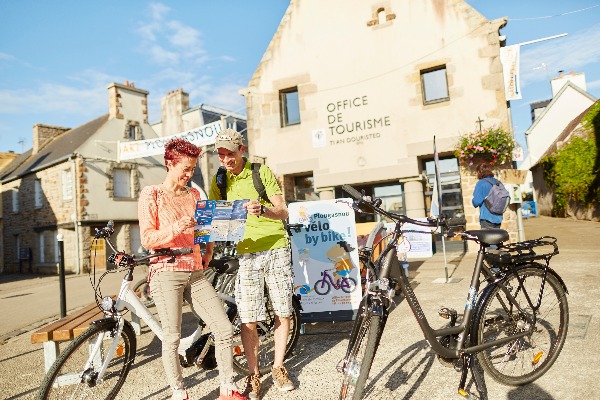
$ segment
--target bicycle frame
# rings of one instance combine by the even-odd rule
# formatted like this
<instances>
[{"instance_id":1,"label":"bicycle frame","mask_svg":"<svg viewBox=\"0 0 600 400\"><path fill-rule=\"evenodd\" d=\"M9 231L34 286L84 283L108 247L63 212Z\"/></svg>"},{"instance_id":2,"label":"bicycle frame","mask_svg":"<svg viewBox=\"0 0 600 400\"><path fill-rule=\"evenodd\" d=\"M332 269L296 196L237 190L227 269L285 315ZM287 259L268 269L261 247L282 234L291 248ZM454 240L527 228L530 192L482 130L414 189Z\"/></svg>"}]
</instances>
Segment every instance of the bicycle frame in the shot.
<instances>
[{"instance_id":1,"label":"bicycle frame","mask_svg":"<svg viewBox=\"0 0 600 400\"><path fill-rule=\"evenodd\" d=\"M118 338L123 328L125 321L123 317L124 310L127 309L133 312L144 321L156 336L162 341L163 337L161 324L140 300L132 289L133 279L133 267L130 267L123 280L115 304L114 308L116 312L111 315L107 311L107 318L111 318L117 320L117 328L115 338L108 351L103 364L98 373L98 381L101 382L107 367L113 356L117 346ZM185 350L189 347L202 335L203 327L199 325L191 335L181 339L178 353L185 355ZM90 366L93 359L100 348L105 335L101 335L90 353L90 357L86 364L86 369Z\"/></svg>"},{"instance_id":2,"label":"bicycle frame","mask_svg":"<svg viewBox=\"0 0 600 400\"><path fill-rule=\"evenodd\" d=\"M483 262L485 251L485 246L480 244L466 302L463 318L459 325L439 329L435 329L431 327L405 274L401 273L394 277L400 285L402 292L420 327L426 339L436 353L445 358L458 358L463 354L473 354L488 348L501 345L531 334L533 327L502 339L490 341L480 345L472 346L466 346L467 331L471 326L471 322L474 307L476 306L480 285L479 277L483 270L486 277L492 275ZM396 244L402 235L401 223L397 223L393 236L386 248L379 257L375 264L381 264L380 276L374 285L378 286L387 287L391 274L392 262L397 256ZM450 349L441 344L437 338L451 335L458 335L455 349ZM511 293L503 287L508 300L522 312L522 309ZM380 307L383 312L387 313L387 307ZM379 297L375 297L375 301L381 301Z\"/></svg>"}]
</instances>

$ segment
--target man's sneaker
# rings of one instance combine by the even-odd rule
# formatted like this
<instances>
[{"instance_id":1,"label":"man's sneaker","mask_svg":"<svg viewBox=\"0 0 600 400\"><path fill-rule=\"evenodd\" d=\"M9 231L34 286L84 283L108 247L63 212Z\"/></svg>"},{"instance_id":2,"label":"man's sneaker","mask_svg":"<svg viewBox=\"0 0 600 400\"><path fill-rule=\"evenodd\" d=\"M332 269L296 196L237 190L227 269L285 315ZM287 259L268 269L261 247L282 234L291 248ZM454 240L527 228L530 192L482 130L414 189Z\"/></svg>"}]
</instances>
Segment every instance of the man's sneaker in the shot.
<instances>
[{"instance_id":1,"label":"man's sneaker","mask_svg":"<svg viewBox=\"0 0 600 400\"><path fill-rule=\"evenodd\" d=\"M253 374L246 377L246 384L245 389L243 394L249 399L254 400L259 400L260 398L261 379L260 374Z\"/></svg>"},{"instance_id":2,"label":"man's sneaker","mask_svg":"<svg viewBox=\"0 0 600 400\"><path fill-rule=\"evenodd\" d=\"M189 398L186 390L184 389L177 389L173 391L172 400L189 400Z\"/></svg>"},{"instance_id":3,"label":"man's sneaker","mask_svg":"<svg viewBox=\"0 0 600 400\"><path fill-rule=\"evenodd\" d=\"M272 374L274 385L280 391L290 391L295 388L293 382L289 378L287 371L284 366L278 367L272 367Z\"/></svg>"}]
</instances>

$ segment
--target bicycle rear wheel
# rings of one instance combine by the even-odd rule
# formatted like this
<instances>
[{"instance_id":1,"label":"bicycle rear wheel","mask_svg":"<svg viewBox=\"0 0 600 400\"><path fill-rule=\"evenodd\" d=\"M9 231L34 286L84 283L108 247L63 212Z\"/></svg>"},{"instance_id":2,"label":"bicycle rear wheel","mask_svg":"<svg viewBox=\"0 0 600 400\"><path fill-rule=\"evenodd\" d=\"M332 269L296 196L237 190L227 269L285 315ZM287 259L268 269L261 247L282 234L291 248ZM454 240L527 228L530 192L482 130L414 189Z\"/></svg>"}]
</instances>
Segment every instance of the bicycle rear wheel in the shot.
<instances>
[{"instance_id":1,"label":"bicycle rear wheel","mask_svg":"<svg viewBox=\"0 0 600 400\"><path fill-rule=\"evenodd\" d=\"M105 354L114 339L112 335L115 331L115 323L93 325L69 344L54 363L45 377L37 395L37 399L70 399L75 398L114 399L122 386L130 369L136 350L136 337L130 325L126 323L121 333L116 350L108 365L101 382L97 382L97 375L105 359ZM100 339L100 347L90 365L86 369L86 363L90 357L90 352Z\"/></svg>"},{"instance_id":2,"label":"bicycle rear wheel","mask_svg":"<svg viewBox=\"0 0 600 400\"><path fill-rule=\"evenodd\" d=\"M531 334L499 346L486 349L477 355L482 367L497 381L502 384L516 386L530 383L544 374L551 366L559 355L566 338L569 314L565 290L554 274L550 273L545 274L543 266L532 264L518 269L518 275L522 278L524 287L535 307L540 298L539 308L534 311L527 301L523 290L519 285L516 273L510 273L503 281L504 286L516 299L523 312L519 311L516 306L508 301L506 294L500 286L496 286L478 308L474 322L477 332L475 338L479 344L508 337L519 332L527 330L526 314L531 318L535 315L536 321Z\"/></svg>"},{"instance_id":3,"label":"bicycle rear wheel","mask_svg":"<svg viewBox=\"0 0 600 400\"><path fill-rule=\"evenodd\" d=\"M361 399L376 351L383 331L384 324L381 316L373 315L370 307L361 307L361 312L357 318L350 340L346 358L343 367L343 379L339 397L340 400L350 399L357 400Z\"/></svg>"},{"instance_id":4,"label":"bicycle rear wheel","mask_svg":"<svg viewBox=\"0 0 600 400\"><path fill-rule=\"evenodd\" d=\"M258 328L259 343L258 354L258 366L261 375L269 373L274 359L274 350L275 344L274 340L275 326L275 314L272 306L270 300L267 300L266 309L266 320L259 323ZM234 331L233 341L234 345L233 352L233 366L236 371L243 375L249 375L249 369L242 344L241 335L241 320L237 312L232 322ZM290 318L290 326L284 359L289 358L292 354L298 340L300 332L300 308L298 303L294 299L292 314Z\"/></svg>"}]
</instances>

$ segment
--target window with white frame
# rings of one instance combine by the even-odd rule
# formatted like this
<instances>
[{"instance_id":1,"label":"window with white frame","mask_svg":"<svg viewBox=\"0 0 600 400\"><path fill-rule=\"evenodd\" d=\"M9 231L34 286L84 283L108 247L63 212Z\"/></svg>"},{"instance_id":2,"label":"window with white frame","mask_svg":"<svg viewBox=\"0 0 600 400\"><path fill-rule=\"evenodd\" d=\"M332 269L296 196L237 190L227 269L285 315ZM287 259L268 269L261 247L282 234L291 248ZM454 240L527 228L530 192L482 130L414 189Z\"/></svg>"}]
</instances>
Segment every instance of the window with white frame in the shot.
<instances>
[{"instance_id":1,"label":"window with white frame","mask_svg":"<svg viewBox=\"0 0 600 400\"><path fill-rule=\"evenodd\" d=\"M62 197L63 201L67 201L72 200L73 196L73 179L72 174L70 169L62 171L61 175L62 187Z\"/></svg>"},{"instance_id":2,"label":"window with white frame","mask_svg":"<svg viewBox=\"0 0 600 400\"><path fill-rule=\"evenodd\" d=\"M12 191L12 212L14 213L18 213L19 211L19 189L17 188L13 188Z\"/></svg>"},{"instance_id":3,"label":"window with white frame","mask_svg":"<svg viewBox=\"0 0 600 400\"><path fill-rule=\"evenodd\" d=\"M43 193L42 189L41 180L40 179L36 179L34 183L34 196L35 208L38 209L42 207L43 203Z\"/></svg>"},{"instance_id":4,"label":"window with white frame","mask_svg":"<svg viewBox=\"0 0 600 400\"><path fill-rule=\"evenodd\" d=\"M446 70L446 66L443 66L435 68L421 71L421 80L423 99L423 104L430 104L449 100L449 95Z\"/></svg>"},{"instance_id":5,"label":"window with white frame","mask_svg":"<svg viewBox=\"0 0 600 400\"><path fill-rule=\"evenodd\" d=\"M300 120L299 101L298 91L297 87L296 87L280 91L281 127L300 124Z\"/></svg>"},{"instance_id":6,"label":"window with white frame","mask_svg":"<svg viewBox=\"0 0 600 400\"><path fill-rule=\"evenodd\" d=\"M113 182L114 198L132 198L131 181L131 170L122 168L116 168L112 170L113 174Z\"/></svg>"}]
</instances>

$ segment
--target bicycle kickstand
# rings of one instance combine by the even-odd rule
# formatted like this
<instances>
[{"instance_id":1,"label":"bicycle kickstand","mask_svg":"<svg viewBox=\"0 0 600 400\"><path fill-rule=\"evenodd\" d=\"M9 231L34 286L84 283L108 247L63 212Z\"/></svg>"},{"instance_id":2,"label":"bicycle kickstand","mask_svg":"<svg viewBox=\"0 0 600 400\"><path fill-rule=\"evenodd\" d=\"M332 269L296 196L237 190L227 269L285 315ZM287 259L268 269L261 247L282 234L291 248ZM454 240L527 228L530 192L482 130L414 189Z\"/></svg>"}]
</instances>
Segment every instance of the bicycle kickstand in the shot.
<instances>
[{"instance_id":1,"label":"bicycle kickstand","mask_svg":"<svg viewBox=\"0 0 600 400\"><path fill-rule=\"evenodd\" d=\"M464 354L464 352L461 356L462 365L461 370L461 377L458 390L458 394L462 397L471 400L476 400L480 398L475 395L470 393L465 389L467 376L470 369L477 387L477 381L474 375L473 370L473 354Z\"/></svg>"}]
</instances>

